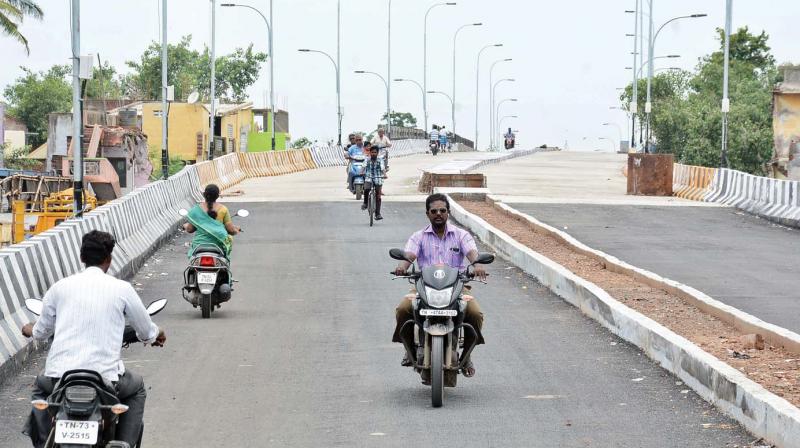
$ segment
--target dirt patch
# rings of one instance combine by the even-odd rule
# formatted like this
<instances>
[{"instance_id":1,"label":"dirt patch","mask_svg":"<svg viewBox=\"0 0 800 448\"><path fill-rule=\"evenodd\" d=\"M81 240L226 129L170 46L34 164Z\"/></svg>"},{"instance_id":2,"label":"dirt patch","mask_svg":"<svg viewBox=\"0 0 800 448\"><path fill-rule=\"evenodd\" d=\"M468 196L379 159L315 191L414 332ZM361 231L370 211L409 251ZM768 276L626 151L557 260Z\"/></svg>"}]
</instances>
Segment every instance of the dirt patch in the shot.
<instances>
[{"instance_id":1,"label":"dirt patch","mask_svg":"<svg viewBox=\"0 0 800 448\"><path fill-rule=\"evenodd\" d=\"M599 286L620 302L658 322L678 334L693 342L704 350L744 373L747 377L796 406L800 405L800 355L768 344L761 350L755 349L744 333L663 290L651 287L628 276L607 270L604 264L593 258L574 251L571 247L548 235L537 233L529 223L486 202L461 201L462 206L521 243L567 268L579 276Z\"/></svg>"}]
</instances>

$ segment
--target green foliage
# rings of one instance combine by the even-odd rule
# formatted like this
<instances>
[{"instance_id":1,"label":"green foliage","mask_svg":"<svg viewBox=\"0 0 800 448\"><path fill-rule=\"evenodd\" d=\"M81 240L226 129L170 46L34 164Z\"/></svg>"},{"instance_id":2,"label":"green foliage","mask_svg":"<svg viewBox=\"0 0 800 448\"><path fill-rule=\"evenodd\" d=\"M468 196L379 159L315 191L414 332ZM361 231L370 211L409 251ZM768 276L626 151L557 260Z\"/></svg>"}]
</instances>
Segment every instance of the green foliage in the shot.
<instances>
[{"instance_id":1,"label":"green foliage","mask_svg":"<svg viewBox=\"0 0 800 448\"><path fill-rule=\"evenodd\" d=\"M115 67L106 62L99 67L94 67L93 78L87 81L85 94L87 98L100 99L119 99L123 97L123 89Z\"/></svg>"},{"instance_id":2,"label":"green foliage","mask_svg":"<svg viewBox=\"0 0 800 448\"><path fill-rule=\"evenodd\" d=\"M416 126L417 122L416 118L410 113L406 112L401 112L391 111L391 125L394 127L402 127L413 128ZM387 113L384 113L381 118L381 121L386 121L387 117Z\"/></svg>"},{"instance_id":3,"label":"green foliage","mask_svg":"<svg viewBox=\"0 0 800 448\"><path fill-rule=\"evenodd\" d=\"M15 170L32 170L39 167L40 162L36 160L27 158L27 155L31 152L31 147L28 146L23 148L18 148L9 154L5 154L3 161L5 168ZM0 145L0 151L5 151L7 146L8 145Z\"/></svg>"},{"instance_id":4,"label":"green foliage","mask_svg":"<svg viewBox=\"0 0 800 448\"><path fill-rule=\"evenodd\" d=\"M72 101L72 90L70 85L67 81L67 74L71 72L70 67L65 65L57 65L52 67L47 71L36 73L22 66L24 75L5 88L4 95L9 102L8 114L19 119L27 125L30 136L29 141L33 147L37 147L46 141L48 129L48 113L70 112Z\"/></svg>"},{"instance_id":5,"label":"green foliage","mask_svg":"<svg viewBox=\"0 0 800 448\"><path fill-rule=\"evenodd\" d=\"M720 49L702 59L694 72L667 72L654 77L651 91L652 101L651 127L658 153L673 153L677 160L685 164L719 167L722 137L722 114L720 110L722 94L724 31L717 30L720 34ZM729 90L731 109L728 115L729 130L728 153L730 168L757 174L763 174L763 165L771 156L773 149L771 98L773 86L780 78L771 54L766 33L754 35L745 27L731 35L730 49ZM639 80L639 112L637 116L643 126L646 80ZM632 96L632 88L629 84L621 96L626 108Z\"/></svg>"},{"instance_id":6,"label":"green foliage","mask_svg":"<svg viewBox=\"0 0 800 448\"><path fill-rule=\"evenodd\" d=\"M157 180L162 178L162 156L161 149L156 147L150 146L149 158L153 168L153 170L150 176L150 180ZM183 169L186 164L181 158L180 156L171 156L169 159L169 167L168 171L170 176L176 174Z\"/></svg>"},{"instance_id":7,"label":"green foliage","mask_svg":"<svg viewBox=\"0 0 800 448\"><path fill-rule=\"evenodd\" d=\"M210 97L210 51L206 46L202 53L191 48L191 35L182 37L178 44L168 44L168 85L175 85L175 100L186 100L194 90L199 92L203 101L208 102ZM261 64L267 60L266 53L254 52L252 44L245 49L239 48L229 55L216 57L216 89L217 97L226 101L241 102L247 98L246 89L257 81ZM161 98L161 45L154 41L145 51L138 61L127 61L127 65L134 72L122 78L122 88L127 96L134 99L151 100Z\"/></svg>"},{"instance_id":8,"label":"green foliage","mask_svg":"<svg viewBox=\"0 0 800 448\"><path fill-rule=\"evenodd\" d=\"M0 0L0 32L16 40L25 47L27 54L31 54L27 39L20 31L19 28L26 16L39 20L43 19L43 10L32 0Z\"/></svg>"},{"instance_id":9,"label":"green foliage","mask_svg":"<svg viewBox=\"0 0 800 448\"><path fill-rule=\"evenodd\" d=\"M302 137L292 142L292 148L297 149L309 148L312 144L311 140L305 137Z\"/></svg>"}]
</instances>

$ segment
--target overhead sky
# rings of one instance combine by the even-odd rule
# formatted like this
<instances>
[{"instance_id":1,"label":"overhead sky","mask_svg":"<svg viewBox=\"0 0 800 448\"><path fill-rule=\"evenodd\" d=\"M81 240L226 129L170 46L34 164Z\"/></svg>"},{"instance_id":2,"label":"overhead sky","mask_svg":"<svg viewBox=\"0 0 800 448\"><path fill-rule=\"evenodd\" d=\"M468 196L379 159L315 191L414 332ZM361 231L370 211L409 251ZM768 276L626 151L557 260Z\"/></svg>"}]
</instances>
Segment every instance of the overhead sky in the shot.
<instances>
[{"instance_id":1,"label":"overhead sky","mask_svg":"<svg viewBox=\"0 0 800 448\"><path fill-rule=\"evenodd\" d=\"M619 130L601 124L615 121L627 134L625 113L608 109L618 103L618 89L631 81L632 48L633 16L623 12L634 7L635 0L568 0L564 1L524 0L460 0L456 6L439 6L429 15L428 48L429 60L428 89L452 92L453 31L465 23L482 22L484 26L464 29L458 39L456 91L456 131L472 139L475 127L476 53L484 44L503 43L505 47L485 51L481 66L479 121L482 147L486 145L489 125L488 66L497 59L513 58L513 62L496 65L495 78L512 77L517 81L498 86L498 99L514 97L520 101L502 105L500 116L518 115L520 119L507 119L507 125L519 130L518 139L524 146L546 144L579 148L611 147L611 142L598 140L599 136L619 140ZM322 55L296 52L298 48L315 48L336 55L336 0L274 0L275 82L278 104L290 111L290 130L294 138L305 136L322 141L336 138L335 78L332 63ZM352 73L358 69L387 73L387 22L388 0L341 0L342 18L341 48L343 131L373 129L385 108L385 87L377 77ZM159 39L159 0L81 0L81 52L98 54L124 72L124 61L136 59L150 42ZM653 0L655 27L675 16L706 12L707 18L676 21L666 27L658 38L654 54L678 54L682 56L660 65L693 69L699 58L719 48L714 28L724 26L724 0ZM70 62L69 0L38 0L46 15L42 22L27 20L21 28L30 41L30 56L13 40L0 35L0 88L21 75L20 65L41 71L54 64ZM800 62L798 53L800 4L797 0L734 0L733 27L749 26L753 32L766 31L777 62ZM423 21L426 10L436 2L425 0L394 0L392 7L392 76L423 80ZM253 43L257 49L266 50L266 26L254 12L241 8L217 8L217 54L227 54L237 47ZM210 0L168 0L170 43L190 33L197 48L210 41ZM410 83L392 83L392 109L414 113L422 126L421 91ZM449 101L438 95L429 96L429 122L451 126ZM258 81L249 91L255 105L264 106L269 77L266 64ZM269 0L239 0L247 4L268 12Z\"/></svg>"}]
</instances>

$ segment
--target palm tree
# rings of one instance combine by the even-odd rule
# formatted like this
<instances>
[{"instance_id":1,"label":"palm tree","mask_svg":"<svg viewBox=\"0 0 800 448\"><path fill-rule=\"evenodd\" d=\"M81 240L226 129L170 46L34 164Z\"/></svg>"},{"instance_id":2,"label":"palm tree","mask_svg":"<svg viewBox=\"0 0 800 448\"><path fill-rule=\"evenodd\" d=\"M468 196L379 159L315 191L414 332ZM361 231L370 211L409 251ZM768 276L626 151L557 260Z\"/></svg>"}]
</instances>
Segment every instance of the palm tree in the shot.
<instances>
[{"instance_id":1,"label":"palm tree","mask_svg":"<svg viewBox=\"0 0 800 448\"><path fill-rule=\"evenodd\" d=\"M29 16L41 21L43 17L43 10L32 0L0 0L0 31L9 36L17 40L24 45L27 53L29 54L30 50L27 39L20 33L19 28L25 16Z\"/></svg>"}]
</instances>

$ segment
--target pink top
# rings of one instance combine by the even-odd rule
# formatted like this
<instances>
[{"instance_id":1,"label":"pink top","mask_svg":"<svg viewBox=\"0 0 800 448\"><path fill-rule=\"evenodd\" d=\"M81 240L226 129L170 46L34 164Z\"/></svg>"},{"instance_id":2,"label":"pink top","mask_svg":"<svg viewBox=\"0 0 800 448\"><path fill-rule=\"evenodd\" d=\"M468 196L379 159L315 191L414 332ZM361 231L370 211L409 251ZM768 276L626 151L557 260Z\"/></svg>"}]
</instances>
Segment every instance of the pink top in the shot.
<instances>
[{"instance_id":1,"label":"pink top","mask_svg":"<svg viewBox=\"0 0 800 448\"><path fill-rule=\"evenodd\" d=\"M465 257L472 251L477 251L477 246L474 239L469 232L447 223L444 240L438 237L430 225L424 229L413 234L409 239L404 250L415 255L420 268L438 264L444 264L454 268L462 270L466 269Z\"/></svg>"}]
</instances>

